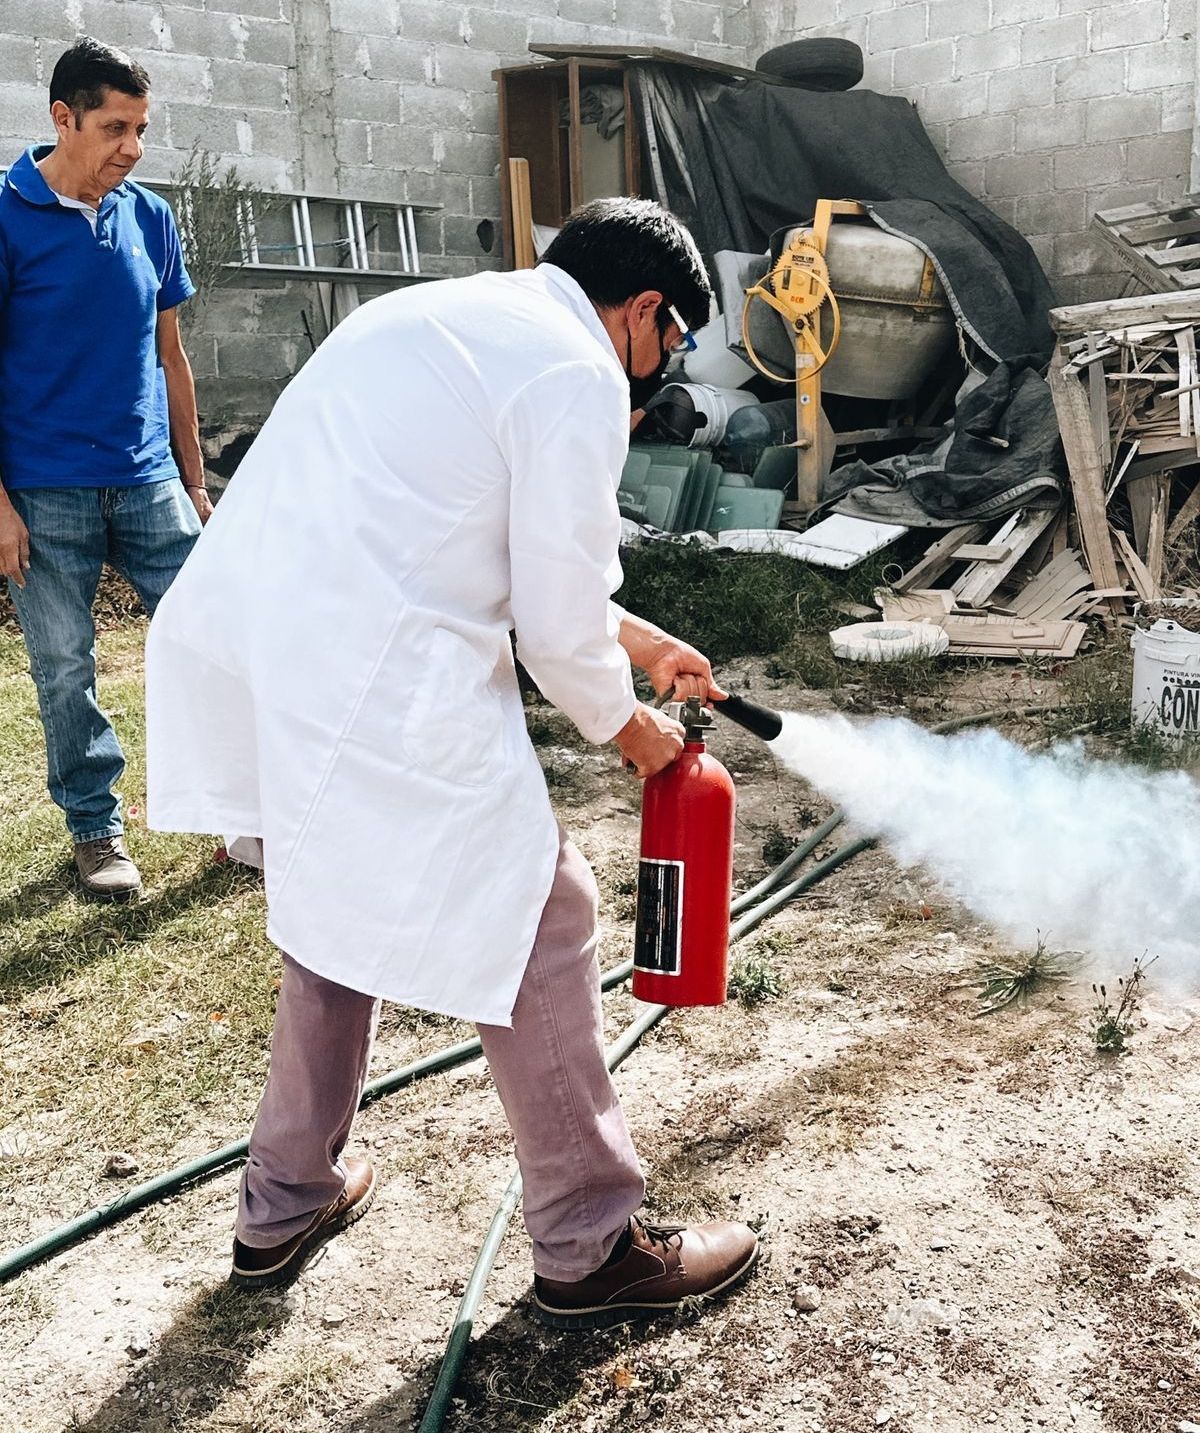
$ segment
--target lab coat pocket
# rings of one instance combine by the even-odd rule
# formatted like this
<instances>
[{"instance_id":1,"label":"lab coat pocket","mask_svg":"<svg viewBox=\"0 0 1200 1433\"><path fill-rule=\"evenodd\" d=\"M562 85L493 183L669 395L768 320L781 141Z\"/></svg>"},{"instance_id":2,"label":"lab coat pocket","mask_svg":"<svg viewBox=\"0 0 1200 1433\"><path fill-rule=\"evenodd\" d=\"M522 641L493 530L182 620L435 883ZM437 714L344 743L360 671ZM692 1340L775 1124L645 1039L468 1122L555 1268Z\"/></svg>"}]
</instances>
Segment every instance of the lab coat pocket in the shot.
<instances>
[{"instance_id":1,"label":"lab coat pocket","mask_svg":"<svg viewBox=\"0 0 1200 1433\"><path fill-rule=\"evenodd\" d=\"M433 630L424 667L402 728L401 739L411 761L426 772L459 786L487 787L501 776L507 765L508 738L503 703L493 681L495 668L475 646L454 631L439 627Z\"/></svg>"}]
</instances>

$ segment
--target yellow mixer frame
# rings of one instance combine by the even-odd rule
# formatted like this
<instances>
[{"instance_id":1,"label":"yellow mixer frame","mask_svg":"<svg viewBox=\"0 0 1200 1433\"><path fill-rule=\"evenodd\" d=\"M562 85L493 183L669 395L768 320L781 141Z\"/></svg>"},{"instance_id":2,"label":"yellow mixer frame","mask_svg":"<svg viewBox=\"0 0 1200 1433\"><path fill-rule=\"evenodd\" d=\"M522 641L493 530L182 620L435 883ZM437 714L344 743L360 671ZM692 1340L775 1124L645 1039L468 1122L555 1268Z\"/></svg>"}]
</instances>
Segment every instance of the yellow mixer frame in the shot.
<instances>
[{"instance_id":1,"label":"yellow mixer frame","mask_svg":"<svg viewBox=\"0 0 1200 1433\"><path fill-rule=\"evenodd\" d=\"M804 512L819 506L821 481L833 455L821 441L821 371L832 356L841 335L841 311L829 280L826 251L830 225L836 215L862 217L866 209L857 201L821 199L817 202L811 227L795 237L763 280L747 289L742 318L742 337L747 354L755 369L776 383L796 385L797 506ZM795 348L795 371L791 374L774 372L754 351L749 332L750 307L756 300L767 303L787 323ZM821 311L828 306L832 328L828 342L821 340Z\"/></svg>"}]
</instances>

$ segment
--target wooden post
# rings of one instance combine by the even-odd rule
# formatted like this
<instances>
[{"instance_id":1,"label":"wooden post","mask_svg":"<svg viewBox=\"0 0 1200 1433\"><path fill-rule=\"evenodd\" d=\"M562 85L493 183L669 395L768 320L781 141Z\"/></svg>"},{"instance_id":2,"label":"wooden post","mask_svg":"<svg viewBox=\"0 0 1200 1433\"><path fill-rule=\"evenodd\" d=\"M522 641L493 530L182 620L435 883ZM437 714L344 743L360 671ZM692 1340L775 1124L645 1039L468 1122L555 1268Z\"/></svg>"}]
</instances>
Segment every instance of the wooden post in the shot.
<instances>
[{"instance_id":1,"label":"wooden post","mask_svg":"<svg viewBox=\"0 0 1200 1433\"><path fill-rule=\"evenodd\" d=\"M821 389L819 373L811 371L812 357L798 352L796 361L797 471L797 504L801 512L812 512L820 504L820 490L825 468L824 455L820 441Z\"/></svg>"},{"instance_id":2,"label":"wooden post","mask_svg":"<svg viewBox=\"0 0 1200 1433\"><path fill-rule=\"evenodd\" d=\"M529 163L525 158L510 158L509 163L509 186L512 202L513 268L525 269L534 267L536 260L532 221Z\"/></svg>"},{"instance_id":3,"label":"wooden post","mask_svg":"<svg viewBox=\"0 0 1200 1433\"><path fill-rule=\"evenodd\" d=\"M622 82L625 102L624 113L625 177L624 192L627 196L639 197L641 192L639 127L636 120L629 68L624 68Z\"/></svg>"},{"instance_id":4,"label":"wooden post","mask_svg":"<svg viewBox=\"0 0 1200 1433\"><path fill-rule=\"evenodd\" d=\"M568 140L569 168L569 208L573 209L582 202L583 190L582 132L580 61L573 57L568 63L568 99L569 117Z\"/></svg>"},{"instance_id":5,"label":"wooden post","mask_svg":"<svg viewBox=\"0 0 1200 1433\"><path fill-rule=\"evenodd\" d=\"M813 368L814 358L798 350L796 360L797 470L797 507L802 512L810 512L819 506L821 484L832 463L833 454L828 445L822 422L822 389L820 371ZM865 211L857 202L820 199L817 203L808 240L824 256L831 222L835 214L860 215ZM819 338L820 308L812 316L814 331Z\"/></svg>"}]
</instances>

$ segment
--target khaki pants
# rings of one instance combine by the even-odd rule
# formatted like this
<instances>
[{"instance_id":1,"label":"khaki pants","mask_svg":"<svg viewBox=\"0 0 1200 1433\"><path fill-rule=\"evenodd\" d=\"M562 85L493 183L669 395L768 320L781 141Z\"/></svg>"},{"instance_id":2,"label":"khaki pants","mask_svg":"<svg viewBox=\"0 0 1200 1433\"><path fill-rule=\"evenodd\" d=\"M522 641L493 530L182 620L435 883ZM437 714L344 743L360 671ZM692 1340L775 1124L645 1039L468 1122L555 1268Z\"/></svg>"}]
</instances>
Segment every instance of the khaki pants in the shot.
<instances>
[{"instance_id":1,"label":"khaki pants","mask_svg":"<svg viewBox=\"0 0 1200 1433\"><path fill-rule=\"evenodd\" d=\"M524 1186L524 1218L533 1243L535 1273L556 1280L583 1279L603 1262L645 1193L642 1173L605 1063L596 930L597 889L589 866L562 832L555 878L514 1008L512 1027L479 1026L484 1052L514 1135ZM268 1247L291 1238L340 1193L345 1179L341 1159L367 1075L380 1002L311 973L287 956L275 1023L268 1081L252 1133L237 1219L237 1238L251 1247Z\"/></svg>"}]
</instances>

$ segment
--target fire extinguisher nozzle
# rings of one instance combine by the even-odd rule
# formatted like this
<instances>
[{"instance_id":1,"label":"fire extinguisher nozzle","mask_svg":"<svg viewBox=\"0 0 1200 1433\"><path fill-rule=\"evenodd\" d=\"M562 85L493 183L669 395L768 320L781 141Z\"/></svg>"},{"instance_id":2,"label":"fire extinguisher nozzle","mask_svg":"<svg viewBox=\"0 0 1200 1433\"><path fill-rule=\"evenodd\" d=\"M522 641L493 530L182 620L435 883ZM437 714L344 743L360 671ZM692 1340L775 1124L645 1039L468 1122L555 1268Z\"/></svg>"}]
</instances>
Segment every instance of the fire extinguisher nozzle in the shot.
<instances>
[{"instance_id":1,"label":"fire extinguisher nozzle","mask_svg":"<svg viewBox=\"0 0 1200 1433\"><path fill-rule=\"evenodd\" d=\"M726 698L714 702L714 710L748 730L765 741L771 742L781 734L783 723L782 715L775 711L732 694Z\"/></svg>"}]
</instances>

